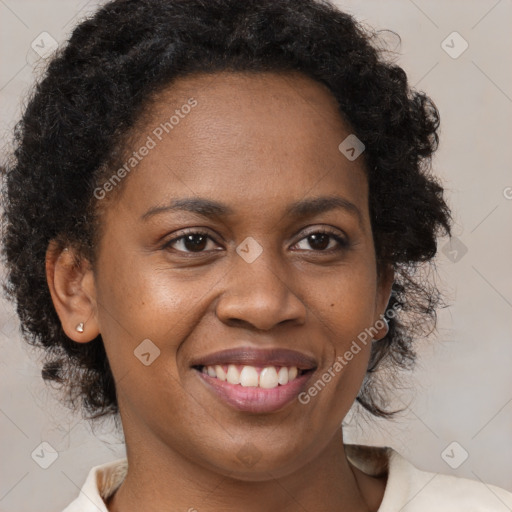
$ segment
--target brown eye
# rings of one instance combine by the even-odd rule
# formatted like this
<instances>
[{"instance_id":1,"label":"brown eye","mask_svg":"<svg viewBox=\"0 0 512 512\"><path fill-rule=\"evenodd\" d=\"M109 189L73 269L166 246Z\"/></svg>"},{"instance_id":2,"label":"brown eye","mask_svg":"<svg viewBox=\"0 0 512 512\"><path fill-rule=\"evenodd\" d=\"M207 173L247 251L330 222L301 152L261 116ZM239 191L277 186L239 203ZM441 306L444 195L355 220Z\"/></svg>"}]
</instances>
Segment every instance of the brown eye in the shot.
<instances>
[{"instance_id":1,"label":"brown eye","mask_svg":"<svg viewBox=\"0 0 512 512\"><path fill-rule=\"evenodd\" d=\"M179 252L190 253L200 253L204 251L211 239L207 232L189 232L171 240L165 244L164 249L171 247Z\"/></svg>"},{"instance_id":2,"label":"brown eye","mask_svg":"<svg viewBox=\"0 0 512 512\"><path fill-rule=\"evenodd\" d=\"M312 234L307 237L309 245L316 250L324 250L328 248L331 236L321 233L319 234Z\"/></svg>"},{"instance_id":3,"label":"brown eye","mask_svg":"<svg viewBox=\"0 0 512 512\"><path fill-rule=\"evenodd\" d=\"M319 230L321 231L316 231L309 234L298 243L297 246L305 241L306 241L310 249L307 247L298 248L306 250L311 250L320 252L323 251L328 252L341 250L349 245L346 239L339 235L329 231Z\"/></svg>"}]
</instances>

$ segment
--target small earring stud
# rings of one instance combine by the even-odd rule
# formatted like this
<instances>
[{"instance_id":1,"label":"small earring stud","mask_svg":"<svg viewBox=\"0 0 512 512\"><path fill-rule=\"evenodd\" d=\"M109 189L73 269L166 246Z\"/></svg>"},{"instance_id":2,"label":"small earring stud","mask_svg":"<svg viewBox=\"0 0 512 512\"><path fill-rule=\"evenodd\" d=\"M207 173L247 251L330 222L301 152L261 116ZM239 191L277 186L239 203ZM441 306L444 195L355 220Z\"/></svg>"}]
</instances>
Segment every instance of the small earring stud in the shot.
<instances>
[{"instance_id":1,"label":"small earring stud","mask_svg":"<svg viewBox=\"0 0 512 512\"><path fill-rule=\"evenodd\" d=\"M84 331L84 322L80 322L76 327L75 329L80 333L83 333Z\"/></svg>"}]
</instances>

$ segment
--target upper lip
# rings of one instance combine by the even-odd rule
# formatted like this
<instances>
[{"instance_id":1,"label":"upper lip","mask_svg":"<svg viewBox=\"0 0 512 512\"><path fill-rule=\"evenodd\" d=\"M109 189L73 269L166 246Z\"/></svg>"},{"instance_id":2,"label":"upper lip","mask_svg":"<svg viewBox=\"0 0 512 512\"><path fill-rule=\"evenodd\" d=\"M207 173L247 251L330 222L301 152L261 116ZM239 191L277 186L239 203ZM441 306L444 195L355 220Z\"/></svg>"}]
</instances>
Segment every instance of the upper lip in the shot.
<instances>
[{"instance_id":1,"label":"upper lip","mask_svg":"<svg viewBox=\"0 0 512 512\"><path fill-rule=\"evenodd\" d=\"M283 366L290 367L294 366L302 370L316 369L316 360L310 356L294 350L280 348L264 349L257 349L245 347L228 349L195 358L192 362L190 366L209 366L231 364L258 366Z\"/></svg>"}]
</instances>

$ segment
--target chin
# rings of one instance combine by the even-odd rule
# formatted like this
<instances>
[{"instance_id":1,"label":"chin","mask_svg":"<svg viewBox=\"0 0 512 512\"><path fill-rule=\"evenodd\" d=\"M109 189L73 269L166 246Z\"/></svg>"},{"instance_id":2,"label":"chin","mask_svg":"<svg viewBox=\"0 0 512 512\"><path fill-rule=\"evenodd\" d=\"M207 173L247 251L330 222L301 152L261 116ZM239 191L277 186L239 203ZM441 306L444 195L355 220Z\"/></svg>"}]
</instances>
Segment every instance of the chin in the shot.
<instances>
[{"instance_id":1,"label":"chin","mask_svg":"<svg viewBox=\"0 0 512 512\"><path fill-rule=\"evenodd\" d=\"M295 445L284 450L282 445L269 446L268 441L256 442L258 441L249 441L241 445L234 446L231 452L225 454L226 444L218 448L225 452L213 461L210 454L208 466L216 472L232 479L249 482L260 482L275 478L284 477L293 473L309 461L304 458L303 454L298 452Z\"/></svg>"}]
</instances>

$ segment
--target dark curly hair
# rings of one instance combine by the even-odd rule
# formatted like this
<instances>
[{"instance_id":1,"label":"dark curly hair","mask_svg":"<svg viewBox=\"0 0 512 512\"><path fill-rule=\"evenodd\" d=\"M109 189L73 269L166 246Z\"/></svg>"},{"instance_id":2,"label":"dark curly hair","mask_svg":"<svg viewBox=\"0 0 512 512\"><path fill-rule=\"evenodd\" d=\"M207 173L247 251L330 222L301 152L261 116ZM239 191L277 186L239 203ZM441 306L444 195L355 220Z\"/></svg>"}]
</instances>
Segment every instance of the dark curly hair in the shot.
<instances>
[{"instance_id":1,"label":"dark curly hair","mask_svg":"<svg viewBox=\"0 0 512 512\"><path fill-rule=\"evenodd\" d=\"M76 410L78 401L89 420L119 414L116 389L101 335L88 343L76 343L65 335L51 299L45 273L45 253L51 239L78 247L81 255L93 264L101 225L94 190L110 176L130 130L141 119L149 100L179 77L195 72L212 73L223 70L265 72L298 71L327 86L338 102L340 114L366 147L363 155L369 186L369 206L378 268L391 264L396 273L388 310L401 310L390 318L388 336L373 345L367 373L356 401L375 416L390 417L399 412L386 410L385 380L376 380L385 367L411 369L416 356L412 344L417 337L435 329L435 312L441 303L440 293L421 271L437 251L436 237L450 232L451 218L440 183L430 174L431 158L438 145L439 114L431 98L409 86L404 70L387 57L387 51L374 42L379 35L323 0L116 0L105 4L94 16L77 26L66 45L52 58L15 129L13 151L3 167L3 257L7 271L6 293L16 304L23 334L29 343L46 349L42 378L59 383L65 404Z\"/></svg>"}]
</instances>

